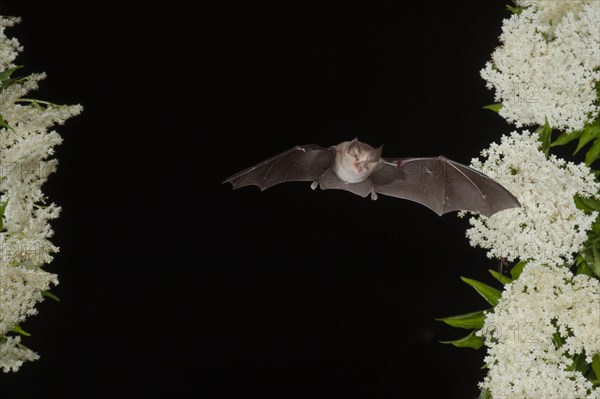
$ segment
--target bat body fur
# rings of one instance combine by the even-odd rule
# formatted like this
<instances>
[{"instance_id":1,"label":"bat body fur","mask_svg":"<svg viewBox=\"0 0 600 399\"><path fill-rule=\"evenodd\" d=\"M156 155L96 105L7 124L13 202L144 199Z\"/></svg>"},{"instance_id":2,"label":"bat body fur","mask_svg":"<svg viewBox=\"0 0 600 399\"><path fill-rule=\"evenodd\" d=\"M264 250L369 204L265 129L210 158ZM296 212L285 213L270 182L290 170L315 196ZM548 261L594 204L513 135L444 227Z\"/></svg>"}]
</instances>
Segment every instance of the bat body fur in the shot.
<instances>
[{"instance_id":1,"label":"bat body fur","mask_svg":"<svg viewBox=\"0 0 600 399\"><path fill-rule=\"evenodd\" d=\"M381 158L382 147L376 148L355 139L327 148L315 145L304 145L295 147L234 175L223 181L231 183L234 189L249 185L256 185L262 190L283 182L292 181L312 181L311 188L332 189L342 189L364 197L370 195L374 201L378 193L389 196L411 200L426 206L439 215L458 210L464 210L479 213L488 217L500 211L511 208L520 207L520 203L507 189L491 178L471 168L441 156L429 158Z\"/></svg>"}]
</instances>

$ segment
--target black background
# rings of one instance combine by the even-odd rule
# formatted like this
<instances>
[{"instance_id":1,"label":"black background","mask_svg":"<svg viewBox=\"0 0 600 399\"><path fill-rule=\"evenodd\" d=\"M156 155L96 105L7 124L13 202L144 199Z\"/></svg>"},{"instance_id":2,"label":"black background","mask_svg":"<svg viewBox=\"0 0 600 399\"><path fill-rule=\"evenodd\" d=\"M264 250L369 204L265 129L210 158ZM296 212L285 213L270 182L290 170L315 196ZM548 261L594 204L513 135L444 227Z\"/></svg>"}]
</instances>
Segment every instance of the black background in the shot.
<instances>
[{"instance_id":1,"label":"black background","mask_svg":"<svg viewBox=\"0 0 600 399\"><path fill-rule=\"evenodd\" d=\"M34 335L23 342L41 354L41 360L24 365L17 374L0 374L2 397L99 397L103 396L228 398L439 397L476 398L484 352L441 345L438 340L459 338L466 333L437 323L433 318L483 309L486 303L458 278L463 275L488 281L486 269L497 267L482 250L470 248L464 234L468 222L451 214L440 217L418 204L384 197L374 202L341 191L311 192L308 183L281 185L261 193L253 187L235 191L221 183L228 175L297 144L315 143L327 146L356 137L374 146L385 144L383 156L446 156L465 163L510 129L499 116L480 107L494 101L479 73L498 41L505 2L323 2L317 6L294 0L274 5L258 3L189 6L173 1L161 5L129 6L122 2L84 2L67 7L49 3L2 2L0 14L22 16L22 23L8 31L26 47L18 61L27 73L45 71L49 74L33 97L61 103L81 103L86 111L58 129L65 141L58 150L59 170L45 186L50 198L64 208L60 218L53 222L61 251L46 269L59 275L60 283L53 291L62 302L45 301L23 327Z\"/></svg>"}]
</instances>

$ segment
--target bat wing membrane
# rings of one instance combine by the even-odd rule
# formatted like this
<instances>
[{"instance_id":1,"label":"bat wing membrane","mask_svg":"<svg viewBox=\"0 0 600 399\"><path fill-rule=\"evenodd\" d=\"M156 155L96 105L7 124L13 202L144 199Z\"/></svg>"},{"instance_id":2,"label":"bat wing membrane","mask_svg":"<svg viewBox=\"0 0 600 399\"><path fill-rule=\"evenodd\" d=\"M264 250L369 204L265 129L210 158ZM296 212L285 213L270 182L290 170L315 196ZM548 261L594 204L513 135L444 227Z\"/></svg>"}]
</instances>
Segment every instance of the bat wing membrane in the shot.
<instances>
[{"instance_id":1,"label":"bat wing membrane","mask_svg":"<svg viewBox=\"0 0 600 399\"><path fill-rule=\"evenodd\" d=\"M389 196L411 200L426 206L439 215L458 210L464 210L478 213L489 216L502 210L521 206L519 202L510 192L497 182L489 177L469 167L443 157L434 158L418 158L386 159L386 164L370 177L371 181L376 192Z\"/></svg>"},{"instance_id":2,"label":"bat wing membrane","mask_svg":"<svg viewBox=\"0 0 600 399\"><path fill-rule=\"evenodd\" d=\"M233 175L224 181L231 183L234 189L250 185L256 185L262 190L283 182L294 181L316 181L331 166L332 162L333 153L330 149L311 144L309 145L296 146L284 152L266 160L258 164Z\"/></svg>"}]
</instances>

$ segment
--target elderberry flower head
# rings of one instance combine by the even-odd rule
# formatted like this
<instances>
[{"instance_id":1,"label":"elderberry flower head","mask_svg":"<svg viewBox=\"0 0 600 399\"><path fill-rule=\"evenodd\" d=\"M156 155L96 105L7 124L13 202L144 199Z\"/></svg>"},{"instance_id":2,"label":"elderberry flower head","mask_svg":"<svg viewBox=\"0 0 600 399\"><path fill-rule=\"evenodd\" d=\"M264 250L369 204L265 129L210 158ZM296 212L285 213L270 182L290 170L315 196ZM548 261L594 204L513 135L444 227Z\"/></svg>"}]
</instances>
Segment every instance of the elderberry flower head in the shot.
<instances>
[{"instance_id":1,"label":"elderberry flower head","mask_svg":"<svg viewBox=\"0 0 600 399\"><path fill-rule=\"evenodd\" d=\"M593 356L600 353L600 281L585 275L573 275L566 267L550 267L534 262L526 265L520 277L511 283L506 285L499 302L492 311L486 314L484 326L477 334L483 336L488 349L485 361L489 372L480 386L489 390L493 398L600 398L600 387L593 388L591 382L579 371L569 369L574 355L585 355L586 362L591 363Z\"/></svg>"},{"instance_id":2,"label":"elderberry flower head","mask_svg":"<svg viewBox=\"0 0 600 399\"><path fill-rule=\"evenodd\" d=\"M587 232L596 218L597 213L587 214L576 207L573 196L590 197L596 196L600 187L589 168L583 164L576 164L554 156L547 158L539 148L538 134L526 132L521 133L515 132L501 138L500 144L494 143L480 153L486 160L472 159L471 166L495 179L509 190L520 202L523 207L505 210L490 217L475 216L470 219L470 227L466 233L472 246L488 249L488 257L506 258L509 262L516 259L525 260L535 260L552 265L573 261L573 253L578 252L587 238Z\"/></svg>"},{"instance_id":3,"label":"elderberry flower head","mask_svg":"<svg viewBox=\"0 0 600 399\"><path fill-rule=\"evenodd\" d=\"M493 52L492 57L480 74L487 82L487 88L495 90L495 101L503 104L499 114L518 127L529 125L544 125L547 120L550 126L568 131L580 130L598 114L597 96L595 86L600 78L600 1L527 1L521 0L517 4L528 5L520 14L514 14L504 21L500 38L501 45Z\"/></svg>"}]
</instances>

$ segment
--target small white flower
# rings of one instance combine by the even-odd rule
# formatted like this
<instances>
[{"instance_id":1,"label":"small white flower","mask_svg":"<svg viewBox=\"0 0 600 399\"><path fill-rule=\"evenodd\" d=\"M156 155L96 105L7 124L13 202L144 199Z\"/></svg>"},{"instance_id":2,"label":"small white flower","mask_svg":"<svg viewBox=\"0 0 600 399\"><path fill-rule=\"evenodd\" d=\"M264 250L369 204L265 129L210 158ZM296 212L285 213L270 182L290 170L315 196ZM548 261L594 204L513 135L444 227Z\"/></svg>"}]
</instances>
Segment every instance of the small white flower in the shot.
<instances>
[{"instance_id":1,"label":"small white flower","mask_svg":"<svg viewBox=\"0 0 600 399\"><path fill-rule=\"evenodd\" d=\"M500 38L501 44L492 55L492 59L480 73L487 82L487 87L495 90L495 101L502 102L503 106L499 114L518 127L529 125L544 125L546 120L552 127L569 131L582 129L585 123L594 119L600 109L593 103L596 99L595 83L600 79L600 1L528 1L522 0L517 3L531 5L518 14L513 15L504 21Z\"/></svg>"},{"instance_id":2,"label":"small white flower","mask_svg":"<svg viewBox=\"0 0 600 399\"><path fill-rule=\"evenodd\" d=\"M574 275L565 267L550 267L534 262L526 265L519 279L507 285L493 312L486 315L484 326L479 335L483 336L488 350L485 360L489 372L480 386L489 390L494 398L514 397L525 398L600 398L600 388L593 389L591 382L576 370L568 371L572 361L568 356L585 354L587 363L591 363L592 357L600 352L600 281L584 275ZM560 348L554 341L554 333L559 333L564 343Z\"/></svg>"},{"instance_id":3,"label":"small white flower","mask_svg":"<svg viewBox=\"0 0 600 399\"><path fill-rule=\"evenodd\" d=\"M596 213L588 215L575 207L574 196L589 197L595 196L600 188L589 168L583 164L576 164L551 156L547 159L540 149L537 134L526 132L521 133L515 132L502 137L500 144L493 143L481 153L486 160L472 159L471 166L495 179L510 191L521 203L522 207L502 211L488 218L480 216L472 217L466 234L472 246L488 249L488 257L504 258L509 261L530 259L553 265L572 262L574 253L578 252L587 238L587 233L596 218Z\"/></svg>"}]
</instances>

